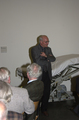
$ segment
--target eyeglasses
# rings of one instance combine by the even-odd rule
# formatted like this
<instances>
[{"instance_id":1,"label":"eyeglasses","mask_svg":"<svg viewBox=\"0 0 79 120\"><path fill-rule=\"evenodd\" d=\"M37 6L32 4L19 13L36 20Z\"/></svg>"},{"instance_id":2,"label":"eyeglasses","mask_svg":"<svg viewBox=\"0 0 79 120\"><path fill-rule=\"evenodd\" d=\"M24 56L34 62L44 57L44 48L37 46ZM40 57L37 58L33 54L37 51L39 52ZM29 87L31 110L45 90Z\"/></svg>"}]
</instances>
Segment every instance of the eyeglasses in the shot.
<instances>
[{"instance_id":1,"label":"eyeglasses","mask_svg":"<svg viewBox=\"0 0 79 120\"><path fill-rule=\"evenodd\" d=\"M45 41L45 43L49 43L51 41Z\"/></svg>"}]
</instances>

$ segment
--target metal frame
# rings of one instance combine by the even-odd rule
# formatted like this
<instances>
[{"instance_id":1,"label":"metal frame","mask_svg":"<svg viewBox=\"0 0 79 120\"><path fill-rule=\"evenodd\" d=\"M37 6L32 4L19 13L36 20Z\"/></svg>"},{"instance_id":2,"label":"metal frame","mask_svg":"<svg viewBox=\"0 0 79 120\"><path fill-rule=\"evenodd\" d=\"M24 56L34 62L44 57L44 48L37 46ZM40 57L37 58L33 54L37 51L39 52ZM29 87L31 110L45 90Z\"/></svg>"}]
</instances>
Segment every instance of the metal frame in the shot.
<instances>
[{"instance_id":1,"label":"metal frame","mask_svg":"<svg viewBox=\"0 0 79 120\"><path fill-rule=\"evenodd\" d=\"M61 73L57 75L53 77L52 76L51 85L51 89L49 101L50 103L53 99L53 101L60 101L74 99L74 95L73 97L72 92L69 92L65 90L61 87L61 83L64 81L71 80L73 74L77 73L79 70L79 64L71 64L73 65L69 65L61 72L59 72ZM65 94L63 98L62 99L62 94L60 98L58 98L57 94L59 91L59 89L63 89Z\"/></svg>"},{"instance_id":2,"label":"metal frame","mask_svg":"<svg viewBox=\"0 0 79 120\"><path fill-rule=\"evenodd\" d=\"M53 76L51 82L51 86L50 95L49 102L55 101L59 101L68 100L74 99L74 96L73 96L71 91L67 91L65 90L61 87L61 83L64 81L71 80L73 74L77 73L79 70L79 63L77 64L68 65L63 71L62 71L57 75ZM24 69L23 68L21 69L22 68L17 68L16 71L16 77L17 75L21 77L21 79L24 79L25 75L24 77L23 72ZM62 94L61 97L57 97L59 96L57 95L59 91L59 89L62 89L63 90L65 94L63 98Z\"/></svg>"}]
</instances>

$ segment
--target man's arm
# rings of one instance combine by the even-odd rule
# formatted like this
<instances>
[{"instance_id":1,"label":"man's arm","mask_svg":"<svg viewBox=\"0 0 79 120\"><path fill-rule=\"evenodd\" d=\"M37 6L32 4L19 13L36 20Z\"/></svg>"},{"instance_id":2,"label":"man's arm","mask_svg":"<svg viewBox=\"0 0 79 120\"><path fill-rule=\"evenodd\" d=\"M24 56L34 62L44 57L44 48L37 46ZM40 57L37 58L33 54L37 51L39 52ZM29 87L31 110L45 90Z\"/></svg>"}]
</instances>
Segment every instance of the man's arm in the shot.
<instances>
[{"instance_id":1,"label":"man's arm","mask_svg":"<svg viewBox=\"0 0 79 120\"><path fill-rule=\"evenodd\" d=\"M33 60L33 61L42 66L43 65L45 65L49 62L54 62L56 59L54 55L52 53L51 49L49 47L47 51L49 52L46 54L43 52L39 52L39 50L37 50L34 48L32 48L31 53Z\"/></svg>"},{"instance_id":2,"label":"man's arm","mask_svg":"<svg viewBox=\"0 0 79 120\"><path fill-rule=\"evenodd\" d=\"M48 51L47 60L50 62L54 62L56 59L52 52L51 48L49 48Z\"/></svg>"},{"instance_id":3,"label":"man's arm","mask_svg":"<svg viewBox=\"0 0 79 120\"><path fill-rule=\"evenodd\" d=\"M31 53L33 61L34 62L40 65L41 66L42 66L46 64L47 64L48 61L46 60L48 59L43 56L41 56L41 54L40 50L39 50L34 47L34 48L31 49Z\"/></svg>"},{"instance_id":4,"label":"man's arm","mask_svg":"<svg viewBox=\"0 0 79 120\"><path fill-rule=\"evenodd\" d=\"M25 88L25 94L23 98L24 102L24 107L25 111L27 114L31 114L35 111L35 107L33 102L29 97L27 90Z\"/></svg>"}]
</instances>

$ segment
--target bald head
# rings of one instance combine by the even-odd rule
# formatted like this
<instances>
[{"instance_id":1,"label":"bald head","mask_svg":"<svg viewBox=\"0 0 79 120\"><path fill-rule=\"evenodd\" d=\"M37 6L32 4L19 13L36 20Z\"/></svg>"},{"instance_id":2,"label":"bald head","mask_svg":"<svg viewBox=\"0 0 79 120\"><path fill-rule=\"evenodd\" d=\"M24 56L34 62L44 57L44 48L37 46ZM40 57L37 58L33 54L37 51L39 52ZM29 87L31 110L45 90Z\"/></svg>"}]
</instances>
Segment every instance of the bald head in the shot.
<instances>
[{"instance_id":1,"label":"bald head","mask_svg":"<svg viewBox=\"0 0 79 120\"><path fill-rule=\"evenodd\" d=\"M48 47L49 42L49 38L45 35L40 35L40 37L39 35L37 39L42 47Z\"/></svg>"}]
</instances>

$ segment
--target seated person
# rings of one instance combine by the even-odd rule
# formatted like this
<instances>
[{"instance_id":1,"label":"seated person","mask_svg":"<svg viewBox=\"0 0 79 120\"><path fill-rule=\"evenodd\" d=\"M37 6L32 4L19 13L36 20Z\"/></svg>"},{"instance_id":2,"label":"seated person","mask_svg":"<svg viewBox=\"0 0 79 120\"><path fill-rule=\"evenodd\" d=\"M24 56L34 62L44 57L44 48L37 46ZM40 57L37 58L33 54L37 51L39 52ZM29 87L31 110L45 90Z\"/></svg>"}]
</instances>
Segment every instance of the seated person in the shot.
<instances>
[{"instance_id":1,"label":"seated person","mask_svg":"<svg viewBox=\"0 0 79 120\"><path fill-rule=\"evenodd\" d=\"M0 116L0 120L3 120L3 115L5 119L6 120L7 117L7 120L13 120L14 119L19 120L23 120L23 115L19 113L11 112L13 111L8 111L6 107L7 102L10 102L11 101L11 97L13 94L10 86L5 82L0 80L0 113L1 111ZM4 110L4 111L3 112L3 110Z\"/></svg>"},{"instance_id":2,"label":"seated person","mask_svg":"<svg viewBox=\"0 0 79 120\"><path fill-rule=\"evenodd\" d=\"M41 68L38 64L34 63L30 65L26 68L27 74L27 76L29 80L26 86L25 87L28 91L30 99L35 102L36 101L40 101L40 100L43 95L44 85L42 81L38 79L40 78L38 78L42 73L42 72Z\"/></svg>"},{"instance_id":3,"label":"seated person","mask_svg":"<svg viewBox=\"0 0 79 120\"><path fill-rule=\"evenodd\" d=\"M42 81L38 79L40 78L38 78L42 73L41 67L37 64L35 63L30 64L29 67L28 65L26 69L27 73L27 76L29 80L26 86L25 87L28 91L30 99L34 101L34 103L36 107L37 109L37 107L36 103L37 105L39 100L40 101L43 95L44 85ZM34 114L30 116L32 118L29 118L29 115L28 118L30 120L31 120L35 113L35 116L36 114L35 112Z\"/></svg>"},{"instance_id":4,"label":"seated person","mask_svg":"<svg viewBox=\"0 0 79 120\"><path fill-rule=\"evenodd\" d=\"M0 70L0 80L4 81L8 83L9 83L10 86L12 90L13 94L11 97L11 101L10 102L5 105L7 105L7 109L10 111L13 111L19 113L23 113L24 112L28 114L32 114L35 110L35 107L33 102L29 97L27 89L16 87L11 86L10 83L10 73L8 69L4 67L1 67Z\"/></svg>"},{"instance_id":5,"label":"seated person","mask_svg":"<svg viewBox=\"0 0 79 120\"><path fill-rule=\"evenodd\" d=\"M13 94L10 86L5 82L0 80L0 101L4 102L6 104L11 101L11 97Z\"/></svg>"}]
</instances>

